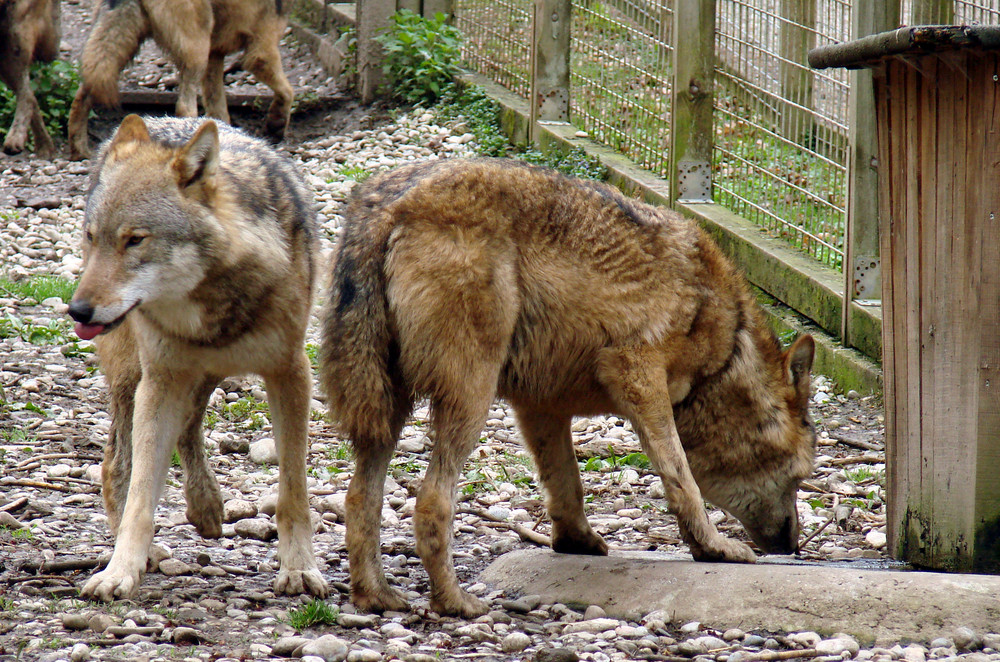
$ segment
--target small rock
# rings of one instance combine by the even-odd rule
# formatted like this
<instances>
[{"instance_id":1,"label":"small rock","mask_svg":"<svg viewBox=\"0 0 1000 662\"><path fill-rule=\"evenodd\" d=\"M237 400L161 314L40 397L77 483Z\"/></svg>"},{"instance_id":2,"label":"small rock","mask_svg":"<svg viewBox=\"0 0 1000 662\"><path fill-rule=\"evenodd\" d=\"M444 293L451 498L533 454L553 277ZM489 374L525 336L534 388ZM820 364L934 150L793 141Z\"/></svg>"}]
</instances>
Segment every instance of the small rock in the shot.
<instances>
[{"instance_id":1,"label":"small rock","mask_svg":"<svg viewBox=\"0 0 1000 662\"><path fill-rule=\"evenodd\" d=\"M379 618L373 614L358 614L340 613L338 617L338 623L341 627L358 628L372 628L376 627Z\"/></svg>"},{"instance_id":2,"label":"small rock","mask_svg":"<svg viewBox=\"0 0 1000 662\"><path fill-rule=\"evenodd\" d=\"M171 558L162 560L158 564L158 568L160 573L167 576L178 576L190 574L191 570L187 564L179 560Z\"/></svg>"},{"instance_id":3,"label":"small rock","mask_svg":"<svg viewBox=\"0 0 1000 662\"><path fill-rule=\"evenodd\" d=\"M274 539L277 535L277 528L267 520L259 518L250 518L237 521L234 526L236 533L243 537L266 542Z\"/></svg>"},{"instance_id":4,"label":"small rock","mask_svg":"<svg viewBox=\"0 0 1000 662\"><path fill-rule=\"evenodd\" d=\"M956 648L960 651L975 651L982 647L982 642L978 636L969 628L965 627L959 627L954 631L952 639Z\"/></svg>"},{"instance_id":5,"label":"small rock","mask_svg":"<svg viewBox=\"0 0 1000 662\"><path fill-rule=\"evenodd\" d=\"M727 642L738 641L742 640L746 636L744 632L737 628L732 628L725 631L722 638Z\"/></svg>"},{"instance_id":6,"label":"small rock","mask_svg":"<svg viewBox=\"0 0 1000 662\"><path fill-rule=\"evenodd\" d=\"M98 613L91 616L88 620L88 625L91 630L96 633L103 633L110 627L114 626L115 622L108 614Z\"/></svg>"},{"instance_id":7,"label":"small rock","mask_svg":"<svg viewBox=\"0 0 1000 662\"><path fill-rule=\"evenodd\" d=\"M278 498L278 494L275 492L271 492L261 498L259 504L259 513L270 516L274 516L276 512Z\"/></svg>"},{"instance_id":8,"label":"small rock","mask_svg":"<svg viewBox=\"0 0 1000 662\"><path fill-rule=\"evenodd\" d=\"M763 647L766 643L767 640L763 637L753 634L747 634L743 641L743 646L754 647Z\"/></svg>"},{"instance_id":9,"label":"small rock","mask_svg":"<svg viewBox=\"0 0 1000 662\"><path fill-rule=\"evenodd\" d=\"M693 657L706 654L709 649L702 643L696 639L682 641L677 644L677 650L678 654L689 657Z\"/></svg>"},{"instance_id":10,"label":"small rock","mask_svg":"<svg viewBox=\"0 0 1000 662\"><path fill-rule=\"evenodd\" d=\"M280 657L292 657L295 651L312 640L305 637L297 636L279 638L272 646L272 655Z\"/></svg>"},{"instance_id":11,"label":"small rock","mask_svg":"<svg viewBox=\"0 0 1000 662\"><path fill-rule=\"evenodd\" d=\"M580 658L577 653L570 649L561 647L559 648L544 648L535 653L534 662L578 662Z\"/></svg>"},{"instance_id":12,"label":"small rock","mask_svg":"<svg viewBox=\"0 0 1000 662\"><path fill-rule=\"evenodd\" d=\"M347 658L347 662L381 662L383 656L381 653L375 650L367 648L360 649L354 649L349 652Z\"/></svg>"},{"instance_id":13,"label":"small rock","mask_svg":"<svg viewBox=\"0 0 1000 662\"><path fill-rule=\"evenodd\" d=\"M278 459L275 441L271 438L263 438L250 444L249 449L249 457L250 461L256 464L271 465L277 465Z\"/></svg>"},{"instance_id":14,"label":"small rock","mask_svg":"<svg viewBox=\"0 0 1000 662\"><path fill-rule=\"evenodd\" d=\"M589 605L584 614L584 619L589 620L601 618L605 618L607 615L604 609L597 605Z\"/></svg>"},{"instance_id":15,"label":"small rock","mask_svg":"<svg viewBox=\"0 0 1000 662\"><path fill-rule=\"evenodd\" d=\"M700 631L701 627L701 622L689 622L681 626L680 632L684 634L691 634Z\"/></svg>"},{"instance_id":16,"label":"small rock","mask_svg":"<svg viewBox=\"0 0 1000 662\"><path fill-rule=\"evenodd\" d=\"M804 648L812 648L823 639L821 636L814 632L807 631L803 632L793 633L788 635L788 639Z\"/></svg>"},{"instance_id":17,"label":"small rock","mask_svg":"<svg viewBox=\"0 0 1000 662\"><path fill-rule=\"evenodd\" d=\"M951 639L944 637L938 637L930 642L930 649L939 648L952 648L954 644Z\"/></svg>"},{"instance_id":18,"label":"small rock","mask_svg":"<svg viewBox=\"0 0 1000 662\"><path fill-rule=\"evenodd\" d=\"M983 646L993 649L995 651L1000 651L1000 634L993 633L989 633L982 636Z\"/></svg>"},{"instance_id":19,"label":"small rock","mask_svg":"<svg viewBox=\"0 0 1000 662\"><path fill-rule=\"evenodd\" d=\"M196 645L202 642L199 633L195 629L186 627L178 627L173 630L172 640L175 644L184 645Z\"/></svg>"},{"instance_id":20,"label":"small rock","mask_svg":"<svg viewBox=\"0 0 1000 662\"><path fill-rule=\"evenodd\" d=\"M63 627L68 630L86 630L89 626L88 618L83 615L84 614L75 613L65 614L61 618Z\"/></svg>"},{"instance_id":21,"label":"small rock","mask_svg":"<svg viewBox=\"0 0 1000 662\"><path fill-rule=\"evenodd\" d=\"M257 507L252 502L240 499L232 499L224 502L224 521L228 523L232 523L242 519L251 518L257 516Z\"/></svg>"},{"instance_id":22,"label":"small rock","mask_svg":"<svg viewBox=\"0 0 1000 662\"><path fill-rule=\"evenodd\" d=\"M817 642L814 647L819 655L842 655L845 651L850 653L850 657L854 657L860 649L858 642L853 637L841 634L832 639L828 639Z\"/></svg>"},{"instance_id":23,"label":"small rock","mask_svg":"<svg viewBox=\"0 0 1000 662\"><path fill-rule=\"evenodd\" d=\"M875 549L881 549L885 547L887 543L887 535L884 533L875 529L873 529L865 535L865 540L868 545Z\"/></svg>"},{"instance_id":24,"label":"small rock","mask_svg":"<svg viewBox=\"0 0 1000 662\"><path fill-rule=\"evenodd\" d=\"M902 656L906 662L926 662L926 651L922 646L916 645L910 645L903 649Z\"/></svg>"},{"instance_id":25,"label":"small rock","mask_svg":"<svg viewBox=\"0 0 1000 662\"><path fill-rule=\"evenodd\" d=\"M301 650L302 656L313 655L318 657L327 662L343 662L347 657L349 650L349 646L347 642L331 634L327 634L305 644Z\"/></svg>"},{"instance_id":26,"label":"small rock","mask_svg":"<svg viewBox=\"0 0 1000 662\"><path fill-rule=\"evenodd\" d=\"M510 653L517 653L523 651L531 644L531 640L529 636L521 632L513 632L504 637L501 643L501 648L503 652Z\"/></svg>"},{"instance_id":27,"label":"small rock","mask_svg":"<svg viewBox=\"0 0 1000 662\"><path fill-rule=\"evenodd\" d=\"M575 623L570 623L565 626L563 630L563 634L568 634L581 632L598 633L613 630L621 624L618 620L609 618L595 618L597 619L586 620Z\"/></svg>"},{"instance_id":28,"label":"small rock","mask_svg":"<svg viewBox=\"0 0 1000 662\"><path fill-rule=\"evenodd\" d=\"M71 662L84 662L90 659L91 655L91 649L86 643L78 642L71 648L70 657Z\"/></svg>"},{"instance_id":29,"label":"small rock","mask_svg":"<svg viewBox=\"0 0 1000 662\"><path fill-rule=\"evenodd\" d=\"M719 638L714 636L703 636L694 639L694 642L704 647L706 651L726 650L730 647L726 642Z\"/></svg>"},{"instance_id":30,"label":"small rock","mask_svg":"<svg viewBox=\"0 0 1000 662\"><path fill-rule=\"evenodd\" d=\"M245 454L249 453L250 447L249 441L244 437L234 437L231 435L227 435L219 440L219 451L223 454Z\"/></svg>"}]
</instances>

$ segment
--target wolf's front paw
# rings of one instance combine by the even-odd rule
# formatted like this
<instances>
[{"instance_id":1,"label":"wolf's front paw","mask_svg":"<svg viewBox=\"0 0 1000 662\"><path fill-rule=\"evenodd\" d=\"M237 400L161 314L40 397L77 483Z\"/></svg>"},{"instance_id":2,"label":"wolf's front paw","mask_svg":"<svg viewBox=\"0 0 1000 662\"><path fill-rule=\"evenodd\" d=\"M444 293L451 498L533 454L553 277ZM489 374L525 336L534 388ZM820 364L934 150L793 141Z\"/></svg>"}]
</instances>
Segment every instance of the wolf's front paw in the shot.
<instances>
[{"instance_id":1,"label":"wolf's front paw","mask_svg":"<svg viewBox=\"0 0 1000 662\"><path fill-rule=\"evenodd\" d=\"M691 552L696 561L715 562L755 563L757 558L755 553L744 543L720 535L710 541L710 545L690 545Z\"/></svg>"},{"instance_id":2,"label":"wolf's front paw","mask_svg":"<svg viewBox=\"0 0 1000 662\"><path fill-rule=\"evenodd\" d=\"M81 598L94 599L110 602L117 598L124 599L132 597L137 593L141 580L141 573L131 571L127 569L109 567L109 568L95 575L88 580L81 591Z\"/></svg>"},{"instance_id":3,"label":"wolf's front paw","mask_svg":"<svg viewBox=\"0 0 1000 662\"><path fill-rule=\"evenodd\" d=\"M312 568L303 570L279 570L274 583L274 590L275 594L295 595L308 593L318 598L327 598L329 591L328 586L317 568Z\"/></svg>"},{"instance_id":4,"label":"wolf's front paw","mask_svg":"<svg viewBox=\"0 0 1000 662\"><path fill-rule=\"evenodd\" d=\"M189 496L189 504L186 511L188 522L192 524L203 538L218 538L222 536L222 525L224 514L224 506L220 495L216 492L193 504Z\"/></svg>"},{"instance_id":5,"label":"wolf's front paw","mask_svg":"<svg viewBox=\"0 0 1000 662\"><path fill-rule=\"evenodd\" d=\"M473 619L483 615L488 611L488 604L480 599L459 588L455 591L450 592L446 595L432 595L430 602L430 608L439 614L454 616L467 619Z\"/></svg>"},{"instance_id":6,"label":"wolf's front paw","mask_svg":"<svg viewBox=\"0 0 1000 662\"><path fill-rule=\"evenodd\" d=\"M359 610L367 612L402 611L409 611L409 604L400 591L390 587L386 581L374 589L365 589L352 584L351 593L351 601Z\"/></svg>"}]
</instances>

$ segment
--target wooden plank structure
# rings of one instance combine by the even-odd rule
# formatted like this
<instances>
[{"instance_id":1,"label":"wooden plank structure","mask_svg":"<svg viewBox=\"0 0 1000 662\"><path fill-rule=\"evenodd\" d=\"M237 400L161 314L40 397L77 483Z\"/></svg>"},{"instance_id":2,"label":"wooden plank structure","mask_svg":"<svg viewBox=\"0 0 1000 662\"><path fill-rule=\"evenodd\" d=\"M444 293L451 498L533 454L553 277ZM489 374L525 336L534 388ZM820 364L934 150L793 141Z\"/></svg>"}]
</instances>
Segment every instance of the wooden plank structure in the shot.
<instances>
[{"instance_id":1,"label":"wooden plank structure","mask_svg":"<svg viewBox=\"0 0 1000 662\"><path fill-rule=\"evenodd\" d=\"M894 555L920 566L959 571L1000 572L1000 27L921 26L909 27L811 51L809 61L813 67L871 68L877 120L883 307L883 364L885 375L889 544Z\"/></svg>"}]
</instances>

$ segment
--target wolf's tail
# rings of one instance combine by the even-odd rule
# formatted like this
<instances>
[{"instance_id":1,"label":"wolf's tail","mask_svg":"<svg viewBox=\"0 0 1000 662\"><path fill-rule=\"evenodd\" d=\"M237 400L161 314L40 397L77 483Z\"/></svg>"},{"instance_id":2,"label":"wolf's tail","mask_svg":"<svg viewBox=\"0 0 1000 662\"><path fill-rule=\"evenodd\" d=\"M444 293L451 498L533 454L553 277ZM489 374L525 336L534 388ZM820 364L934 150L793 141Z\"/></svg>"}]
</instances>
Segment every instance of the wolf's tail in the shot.
<instances>
[{"instance_id":1,"label":"wolf's tail","mask_svg":"<svg viewBox=\"0 0 1000 662\"><path fill-rule=\"evenodd\" d=\"M380 198L374 194L356 197L346 212L346 221L332 276L330 294L323 313L320 358L320 382L327 394L330 413L340 427L355 443L395 443L396 430L408 412L410 398L398 365L399 350L390 325L384 267L389 236L393 223Z\"/></svg>"},{"instance_id":2,"label":"wolf's tail","mask_svg":"<svg viewBox=\"0 0 1000 662\"><path fill-rule=\"evenodd\" d=\"M150 29L147 15L137 0L96 0L94 4L95 25L86 42L81 59L80 72L82 83L89 90L94 102L104 106L117 106L119 100L118 79L120 72L135 55Z\"/></svg>"}]
</instances>

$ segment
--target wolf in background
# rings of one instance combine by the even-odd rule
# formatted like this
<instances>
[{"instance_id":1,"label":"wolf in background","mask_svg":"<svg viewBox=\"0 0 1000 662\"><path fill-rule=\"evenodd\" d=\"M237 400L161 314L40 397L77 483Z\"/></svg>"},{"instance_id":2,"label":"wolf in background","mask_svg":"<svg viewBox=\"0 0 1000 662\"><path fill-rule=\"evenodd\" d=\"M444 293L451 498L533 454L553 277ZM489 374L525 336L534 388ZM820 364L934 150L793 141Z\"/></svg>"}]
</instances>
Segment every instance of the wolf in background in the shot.
<instances>
[{"instance_id":1,"label":"wolf in background","mask_svg":"<svg viewBox=\"0 0 1000 662\"><path fill-rule=\"evenodd\" d=\"M406 166L371 179L358 189L348 209L323 321L320 376L334 419L354 444L357 465L347 495L347 537L353 602L364 610L402 610L408 605L380 570L379 527L384 478L401 429L417 397L430 398L434 448L418 495L414 519L416 548L430 577L432 610L471 618L487 611L484 603L459 587L450 554L456 484L460 469L479 437L490 405L497 396L510 401L546 492L555 552L605 555L609 547L588 523L570 428L572 416L612 413L629 418L663 483L684 540L697 560L752 562L756 556L749 546L720 534L708 520L702 497L734 514L762 551L789 553L798 549L797 486L813 469L815 435L807 412L814 343L806 334L783 353L742 278L703 231L675 212L630 200L611 187L504 160L448 160Z\"/></svg>"},{"instance_id":2,"label":"wolf in background","mask_svg":"<svg viewBox=\"0 0 1000 662\"><path fill-rule=\"evenodd\" d=\"M118 77L146 39L151 37L179 69L179 85L176 115L180 117L196 117L198 90L201 85L205 114L228 123L229 117L223 80L225 55L241 50L243 67L274 92L265 123L265 132L275 140L283 137L291 113L293 90L282 69L279 45L287 24L287 8L282 0L108 0L94 0L94 26L85 44L80 65L81 82L71 107L68 126L71 159L78 160L90 156L87 126L89 113L94 103L110 107L118 103Z\"/></svg>"},{"instance_id":3,"label":"wolf in background","mask_svg":"<svg viewBox=\"0 0 1000 662\"><path fill-rule=\"evenodd\" d=\"M327 588L314 559L306 480L307 434L312 372L303 345L312 299L316 231L312 197L292 163L261 142L230 127L195 119L144 119L130 114L99 154L86 207L83 274L69 308L80 338L93 339L110 388L112 423L102 468L103 496L116 546L108 567L87 581L81 595L109 601L133 596L138 590L153 535L153 514L163 488L173 449L177 448L184 468L188 519L204 537L220 537L224 503L205 455L201 426L207 401L222 377L253 372L264 377L279 456L279 496L277 510L280 570L274 583L275 593L327 595Z\"/></svg>"},{"instance_id":4,"label":"wolf in background","mask_svg":"<svg viewBox=\"0 0 1000 662\"><path fill-rule=\"evenodd\" d=\"M24 150L29 127L34 137L35 154L43 158L51 158L55 152L54 144L47 130L29 79L30 66L34 61L45 62L53 61L58 57L61 33L59 0L0 0L0 80L12 90L16 99L14 118L3 142L3 151L8 154L17 154Z\"/></svg>"}]
</instances>

